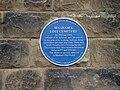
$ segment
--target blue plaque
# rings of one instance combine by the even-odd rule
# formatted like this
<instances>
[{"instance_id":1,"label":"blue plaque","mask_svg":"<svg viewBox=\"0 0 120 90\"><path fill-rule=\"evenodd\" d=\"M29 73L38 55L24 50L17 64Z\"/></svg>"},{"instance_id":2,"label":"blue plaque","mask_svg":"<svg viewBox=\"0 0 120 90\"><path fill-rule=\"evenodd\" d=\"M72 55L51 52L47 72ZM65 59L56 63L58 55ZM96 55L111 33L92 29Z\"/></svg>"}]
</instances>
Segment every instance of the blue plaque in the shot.
<instances>
[{"instance_id":1,"label":"blue plaque","mask_svg":"<svg viewBox=\"0 0 120 90\"><path fill-rule=\"evenodd\" d=\"M87 49L88 45L88 39L85 31L83 27L77 22L76 21L69 18L58 18L48 23L43 29L41 33L39 42L40 44L40 48L43 54L47 60L56 65L63 66L68 66L73 64L79 61L84 55Z\"/></svg>"}]
</instances>

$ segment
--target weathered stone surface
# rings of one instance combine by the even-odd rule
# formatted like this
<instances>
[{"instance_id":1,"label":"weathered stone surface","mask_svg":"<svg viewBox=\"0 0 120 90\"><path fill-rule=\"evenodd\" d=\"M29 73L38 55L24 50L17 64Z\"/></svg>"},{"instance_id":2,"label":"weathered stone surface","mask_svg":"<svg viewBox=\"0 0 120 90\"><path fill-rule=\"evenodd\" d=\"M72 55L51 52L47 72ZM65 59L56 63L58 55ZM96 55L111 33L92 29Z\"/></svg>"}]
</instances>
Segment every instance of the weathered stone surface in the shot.
<instances>
[{"instance_id":1,"label":"weathered stone surface","mask_svg":"<svg viewBox=\"0 0 120 90\"><path fill-rule=\"evenodd\" d=\"M2 26L2 16L0 12L0 39L3 35L3 31Z\"/></svg>"},{"instance_id":2,"label":"weathered stone surface","mask_svg":"<svg viewBox=\"0 0 120 90\"><path fill-rule=\"evenodd\" d=\"M29 66L29 44L27 40L0 40L0 68L5 68L20 67L27 67L28 64Z\"/></svg>"},{"instance_id":3,"label":"weathered stone surface","mask_svg":"<svg viewBox=\"0 0 120 90\"><path fill-rule=\"evenodd\" d=\"M31 65L34 67L54 67L53 63L52 65L48 60L47 61L40 50L39 45L39 39L32 39L31 42L30 57L30 60L34 62L31 62L30 66Z\"/></svg>"},{"instance_id":4,"label":"weathered stone surface","mask_svg":"<svg viewBox=\"0 0 120 90\"><path fill-rule=\"evenodd\" d=\"M118 11L119 13L120 9L119 6L120 8L120 0L91 0L91 4L93 12L94 11Z\"/></svg>"},{"instance_id":5,"label":"weathered stone surface","mask_svg":"<svg viewBox=\"0 0 120 90\"><path fill-rule=\"evenodd\" d=\"M65 17L72 18L78 21L85 29L87 31L88 37L120 37L120 13L107 13L103 12L97 13L96 12L90 13L84 12L68 13L69 12L65 13L32 13L6 13L4 17L3 32L3 36L6 37L39 37L39 35L42 29L48 21L52 20L56 17Z\"/></svg>"},{"instance_id":6,"label":"weathered stone surface","mask_svg":"<svg viewBox=\"0 0 120 90\"><path fill-rule=\"evenodd\" d=\"M4 19L3 31L4 37L39 37L39 35L41 31L41 30L46 22L47 21L51 18L54 17L53 13L11 13L9 12L5 14Z\"/></svg>"},{"instance_id":7,"label":"weathered stone surface","mask_svg":"<svg viewBox=\"0 0 120 90\"><path fill-rule=\"evenodd\" d=\"M104 39L95 39L91 40L91 48L90 46L91 50L91 52L90 50L91 54L92 66L97 67L120 67L120 39L108 39L102 38Z\"/></svg>"},{"instance_id":8,"label":"weathered stone surface","mask_svg":"<svg viewBox=\"0 0 120 90\"><path fill-rule=\"evenodd\" d=\"M87 11L85 10L90 11L118 11L119 13L120 9L119 7L120 5L120 0L88 0L90 1L86 0L0 0L0 10L24 10L24 9L32 11L49 10L53 10L53 9L58 11L63 10L63 11L66 10L64 11L76 10L74 11L78 10L81 11L79 10Z\"/></svg>"},{"instance_id":9,"label":"weathered stone surface","mask_svg":"<svg viewBox=\"0 0 120 90\"><path fill-rule=\"evenodd\" d=\"M24 7L28 10L38 10L36 11L43 10L52 10L53 5L52 4L52 0L24 0Z\"/></svg>"},{"instance_id":10,"label":"weathered stone surface","mask_svg":"<svg viewBox=\"0 0 120 90\"><path fill-rule=\"evenodd\" d=\"M24 4L24 0L14 0L14 11L18 12L19 11L25 11Z\"/></svg>"},{"instance_id":11,"label":"weathered stone surface","mask_svg":"<svg viewBox=\"0 0 120 90\"><path fill-rule=\"evenodd\" d=\"M0 10L12 10L13 9L14 1L15 0L0 0Z\"/></svg>"},{"instance_id":12,"label":"weathered stone surface","mask_svg":"<svg viewBox=\"0 0 120 90\"><path fill-rule=\"evenodd\" d=\"M0 71L0 90L2 90L2 84L3 86L2 81L2 71Z\"/></svg>"},{"instance_id":13,"label":"weathered stone surface","mask_svg":"<svg viewBox=\"0 0 120 90\"><path fill-rule=\"evenodd\" d=\"M40 72L41 74L40 70L39 72L36 70L18 70L20 71L16 71L10 72L8 70L8 74L6 75L5 82L5 90L41 90L40 88L41 84L40 86L41 82L41 76Z\"/></svg>"},{"instance_id":14,"label":"weathered stone surface","mask_svg":"<svg viewBox=\"0 0 120 90\"><path fill-rule=\"evenodd\" d=\"M54 65L47 60L46 59L43 55L41 51L40 52L39 43L39 39L31 39L31 43L30 56L30 61L34 61L30 63L32 64L29 65L36 67L56 67L56 65ZM84 66L82 67L89 66L90 66L90 58L89 47L85 55L82 59L82 60L71 66L73 67L77 67Z\"/></svg>"},{"instance_id":15,"label":"weathered stone surface","mask_svg":"<svg viewBox=\"0 0 120 90\"><path fill-rule=\"evenodd\" d=\"M46 71L46 72L45 87L44 85L45 89L43 90L119 90L120 88L120 69L50 69Z\"/></svg>"},{"instance_id":16,"label":"weathered stone surface","mask_svg":"<svg viewBox=\"0 0 120 90\"><path fill-rule=\"evenodd\" d=\"M91 10L90 1L91 0L87 1L89 0L55 0L54 6L54 10Z\"/></svg>"},{"instance_id":17,"label":"weathered stone surface","mask_svg":"<svg viewBox=\"0 0 120 90\"><path fill-rule=\"evenodd\" d=\"M101 12L97 13L95 12L91 13L83 12L80 12L76 13L62 13L61 16L72 18L78 21L79 21L80 24L84 27L87 32L88 37L120 37L120 13L111 13Z\"/></svg>"},{"instance_id":18,"label":"weathered stone surface","mask_svg":"<svg viewBox=\"0 0 120 90\"><path fill-rule=\"evenodd\" d=\"M69 10L69 11L72 10L76 10L74 11L79 10L87 11L85 10L90 11L120 11L120 7L119 9L120 5L120 0L88 0L90 1L86 0L55 0L54 5L54 10L59 10L57 11L62 10L66 10L64 11Z\"/></svg>"}]
</instances>

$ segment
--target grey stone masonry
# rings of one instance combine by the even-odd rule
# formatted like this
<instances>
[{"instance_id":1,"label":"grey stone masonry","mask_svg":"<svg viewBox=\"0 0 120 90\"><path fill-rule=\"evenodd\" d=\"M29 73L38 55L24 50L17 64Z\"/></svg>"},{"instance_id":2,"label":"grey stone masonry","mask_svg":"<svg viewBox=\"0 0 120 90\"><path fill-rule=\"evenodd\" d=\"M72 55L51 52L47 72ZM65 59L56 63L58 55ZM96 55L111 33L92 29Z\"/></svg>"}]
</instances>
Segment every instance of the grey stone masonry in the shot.
<instances>
[{"instance_id":1,"label":"grey stone masonry","mask_svg":"<svg viewBox=\"0 0 120 90\"><path fill-rule=\"evenodd\" d=\"M120 69L114 68L109 69L101 68L102 69L94 68L44 68L30 68L28 69L11 69L1 70L2 72L2 74L0 73L0 80L1 78L1 74L2 76L3 75L2 79L0 82L3 87L2 86L2 90L119 90L120 88Z\"/></svg>"},{"instance_id":2,"label":"grey stone masonry","mask_svg":"<svg viewBox=\"0 0 120 90\"><path fill-rule=\"evenodd\" d=\"M2 14L0 12L0 38L3 37L3 33L2 22Z\"/></svg>"},{"instance_id":3,"label":"grey stone masonry","mask_svg":"<svg viewBox=\"0 0 120 90\"><path fill-rule=\"evenodd\" d=\"M5 70L4 73L3 87L4 85L3 90L44 90L42 89L44 84L42 83L44 79L43 76L44 78L43 74L43 70L39 69L40 70L34 69L26 69L20 70L16 69L18 70L11 70L13 71L9 70Z\"/></svg>"},{"instance_id":4,"label":"grey stone masonry","mask_svg":"<svg viewBox=\"0 0 120 90\"><path fill-rule=\"evenodd\" d=\"M0 0L0 10L3 11L8 11L12 10L17 11L114 11L119 12L120 10L119 5L120 7L120 0L88 0L90 1L86 0Z\"/></svg>"},{"instance_id":5,"label":"grey stone masonry","mask_svg":"<svg viewBox=\"0 0 120 90\"><path fill-rule=\"evenodd\" d=\"M104 39L102 38L100 39L91 39L91 47L90 45L91 51L91 58L92 64L90 64L94 67L120 67L120 39L116 39L108 38L110 39L106 38L108 39L104 38Z\"/></svg>"},{"instance_id":6,"label":"grey stone masonry","mask_svg":"<svg viewBox=\"0 0 120 90\"><path fill-rule=\"evenodd\" d=\"M0 90L2 90L2 71L0 69Z\"/></svg>"},{"instance_id":7,"label":"grey stone masonry","mask_svg":"<svg viewBox=\"0 0 120 90\"><path fill-rule=\"evenodd\" d=\"M45 87L44 90L119 90L120 88L120 69L85 69L81 68L83 69L79 69L75 68L77 69L48 69L46 73L46 77L44 87Z\"/></svg>"},{"instance_id":8,"label":"grey stone masonry","mask_svg":"<svg viewBox=\"0 0 120 90\"><path fill-rule=\"evenodd\" d=\"M3 31L3 37L8 37L13 38L11 37L23 38L21 37L28 38L39 38L40 33L43 28L46 24L48 22L51 20L55 19L53 18L66 17L71 18L77 20L85 29L87 33L88 37L120 37L120 13L110 12L111 13L103 12L98 12L100 13L94 12L85 12L63 13L55 13L51 12L51 13L46 12L42 13L21 13L15 12L17 13L11 12L6 12L5 14L4 12L3 25L2 23Z\"/></svg>"},{"instance_id":9,"label":"grey stone masonry","mask_svg":"<svg viewBox=\"0 0 120 90\"><path fill-rule=\"evenodd\" d=\"M23 68L28 67L56 67L58 66L54 65L47 60L43 55L39 47L39 39L0 39L0 68L15 68L19 67ZM104 68L109 67L120 67L120 54L119 56L120 50L120 39L118 38L89 38L89 43L87 51L83 58L78 62L70 67L106 67Z\"/></svg>"},{"instance_id":10,"label":"grey stone masonry","mask_svg":"<svg viewBox=\"0 0 120 90\"><path fill-rule=\"evenodd\" d=\"M120 0L0 0L0 90L120 90ZM88 47L87 51L81 60L73 65L66 67L60 67L53 64L48 61L43 55L40 49L39 40L41 32L47 23L57 18L61 18L62 17L69 18L75 20L82 25L85 30L87 34L88 40Z\"/></svg>"},{"instance_id":11,"label":"grey stone masonry","mask_svg":"<svg viewBox=\"0 0 120 90\"><path fill-rule=\"evenodd\" d=\"M91 11L119 11L120 10L119 5L120 7L120 0L55 0L54 9L57 10L76 10Z\"/></svg>"},{"instance_id":12,"label":"grey stone masonry","mask_svg":"<svg viewBox=\"0 0 120 90\"><path fill-rule=\"evenodd\" d=\"M13 10L14 6L14 0L0 0L0 9L1 11L6 10L6 11L11 10Z\"/></svg>"},{"instance_id":13,"label":"grey stone masonry","mask_svg":"<svg viewBox=\"0 0 120 90\"><path fill-rule=\"evenodd\" d=\"M39 37L39 35L41 31L41 30L44 26L45 23L49 21L48 20L52 17L55 17L54 13L21 13L7 12L9 13L5 13L3 23L4 21L3 28L3 37L29 37L27 38L32 37L30 38L35 37Z\"/></svg>"},{"instance_id":14,"label":"grey stone masonry","mask_svg":"<svg viewBox=\"0 0 120 90\"><path fill-rule=\"evenodd\" d=\"M7 68L22 67L27 67L29 64L29 42L26 40L0 40L0 68Z\"/></svg>"}]
</instances>

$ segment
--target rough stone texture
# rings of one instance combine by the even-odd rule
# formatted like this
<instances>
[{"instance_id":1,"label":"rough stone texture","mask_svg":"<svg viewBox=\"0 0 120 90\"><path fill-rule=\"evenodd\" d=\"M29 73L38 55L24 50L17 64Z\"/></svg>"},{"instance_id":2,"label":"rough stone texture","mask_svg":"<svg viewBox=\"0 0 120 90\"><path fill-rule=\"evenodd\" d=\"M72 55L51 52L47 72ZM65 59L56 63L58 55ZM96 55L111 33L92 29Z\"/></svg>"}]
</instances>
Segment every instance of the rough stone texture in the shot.
<instances>
[{"instance_id":1,"label":"rough stone texture","mask_svg":"<svg viewBox=\"0 0 120 90\"><path fill-rule=\"evenodd\" d=\"M67 12L67 13L34 13L6 13L4 17L3 26L3 36L6 37L39 37L39 35L42 29L49 20L50 22L50 19L54 19L56 17L65 17L72 18L76 20L80 23L82 24L85 29L88 35L88 37L120 37L120 13L109 13L103 12L97 13L95 12L91 13L85 12L71 13Z\"/></svg>"},{"instance_id":2,"label":"rough stone texture","mask_svg":"<svg viewBox=\"0 0 120 90\"><path fill-rule=\"evenodd\" d=\"M0 0L0 41L0 90L120 90L120 0ZM87 52L81 61L71 66L67 67L59 67L54 65L47 60L45 58L42 54L39 48L39 36L44 26L50 21L54 19L61 17L66 17L74 19L80 23L85 29L89 38L89 46ZM28 37L30 39L24 39ZM53 67L50 69L48 68Z\"/></svg>"},{"instance_id":3,"label":"rough stone texture","mask_svg":"<svg viewBox=\"0 0 120 90\"><path fill-rule=\"evenodd\" d=\"M0 68L5 68L20 67L27 67L29 64L29 46L28 46L29 44L27 40L0 40Z\"/></svg>"},{"instance_id":4,"label":"rough stone texture","mask_svg":"<svg viewBox=\"0 0 120 90\"><path fill-rule=\"evenodd\" d=\"M25 11L24 4L24 0L14 0L14 11L18 12L19 11Z\"/></svg>"},{"instance_id":5,"label":"rough stone texture","mask_svg":"<svg viewBox=\"0 0 120 90\"><path fill-rule=\"evenodd\" d=\"M0 12L0 39L3 35L3 31L2 26L2 16Z\"/></svg>"},{"instance_id":6,"label":"rough stone texture","mask_svg":"<svg viewBox=\"0 0 120 90\"><path fill-rule=\"evenodd\" d=\"M7 76L6 74L5 83L5 90L41 90L40 87L41 89L40 85L41 87L40 83L41 85L41 74L39 70L39 72L35 70L18 70L20 71L16 71L10 72L9 70Z\"/></svg>"},{"instance_id":7,"label":"rough stone texture","mask_svg":"<svg viewBox=\"0 0 120 90\"><path fill-rule=\"evenodd\" d=\"M0 10L12 10L13 9L14 1L15 0L0 0Z\"/></svg>"},{"instance_id":8,"label":"rough stone texture","mask_svg":"<svg viewBox=\"0 0 120 90\"><path fill-rule=\"evenodd\" d=\"M51 18L55 16L53 13L17 13L7 12L9 13L5 13L4 19L3 23L4 21L3 29L3 33L4 35L2 36L7 37L39 37L39 33L40 35L41 30L46 22L50 20Z\"/></svg>"},{"instance_id":9,"label":"rough stone texture","mask_svg":"<svg viewBox=\"0 0 120 90\"><path fill-rule=\"evenodd\" d=\"M120 69L50 69L46 71L45 87L44 85L45 89L43 90L119 90L120 88Z\"/></svg>"},{"instance_id":10,"label":"rough stone texture","mask_svg":"<svg viewBox=\"0 0 120 90\"><path fill-rule=\"evenodd\" d=\"M118 11L119 13L120 9L119 7L120 5L120 0L55 0L54 5L54 10L58 10L59 11L60 10L65 11L63 10L67 11L66 10L72 11L70 10L75 10L76 12L76 10L91 11Z\"/></svg>"},{"instance_id":11,"label":"rough stone texture","mask_svg":"<svg viewBox=\"0 0 120 90\"><path fill-rule=\"evenodd\" d=\"M49 61L45 59L40 50L39 45L39 39L32 39L31 42L30 56L31 61L33 61L33 65L31 62L31 66L32 65L35 67L53 67L54 65L49 62Z\"/></svg>"},{"instance_id":12,"label":"rough stone texture","mask_svg":"<svg viewBox=\"0 0 120 90\"><path fill-rule=\"evenodd\" d=\"M2 71L0 71L0 90L2 90Z\"/></svg>"},{"instance_id":13,"label":"rough stone texture","mask_svg":"<svg viewBox=\"0 0 120 90\"><path fill-rule=\"evenodd\" d=\"M92 66L97 67L120 67L120 39L95 39L91 40L91 48L90 46L91 50L91 54Z\"/></svg>"},{"instance_id":14,"label":"rough stone texture","mask_svg":"<svg viewBox=\"0 0 120 90\"><path fill-rule=\"evenodd\" d=\"M90 1L91 0L87 1L89 0L55 0L54 6L54 10L91 10Z\"/></svg>"},{"instance_id":15,"label":"rough stone texture","mask_svg":"<svg viewBox=\"0 0 120 90\"><path fill-rule=\"evenodd\" d=\"M32 39L31 42L30 56L30 60L34 62L30 62L32 63L30 65L34 67L56 67L56 65L54 65L47 60L45 58L40 50L39 45L39 40L37 39ZM82 59L82 60L71 66L75 67L77 67L84 66L82 67L89 66L90 66L90 58L89 47L85 55Z\"/></svg>"},{"instance_id":16,"label":"rough stone texture","mask_svg":"<svg viewBox=\"0 0 120 90\"><path fill-rule=\"evenodd\" d=\"M52 4L52 0L24 0L24 7L28 10L38 10L36 11L43 10L52 10L53 5Z\"/></svg>"},{"instance_id":17,"label":"rough stone texture","mask_svg":"<svg viewBox=\"0 0 120 90\"><path fill-rule=\"evenodd\" d=\"M119 6L120 8L120 0L91 0L91 4L93 12L94 11L118 11L119 13L120 9Z\"/></svg>"},{"instance_id":18,"label":"rough stone texture","mask_svg":"<svg viewBox=\"0 0 120 90\"><path fill-rule=\"evenodd\" d=\"M6 11L11 10L27 10L32 11L30 10L34 11L49 10L62 11L60 10L65 11L74 11L72 10L77 11L75 10L79 11L77 10L82 11L80 10L87 11L115 11L119 12L120 10L119 5L120 7L120 0L88 0L90 1L86 0L0 0L0 10L8 10Z\"/></svg>"},{"instance_id":19,"label":"rough stone texture","mask_svg":"<svg viewBox=\"0 0 120 90\"><path fill-rule=\"evenodd\" d=\"M85 29L87 33L88 37L120 37L120 13L116 13L112 12L114 13L101 12L97 13L98 12L91 12L93 13L87 12L80 12L76 13L61 13L61 16L72 18L73 18L79 22Z\"/></svg>"}]
</instances>

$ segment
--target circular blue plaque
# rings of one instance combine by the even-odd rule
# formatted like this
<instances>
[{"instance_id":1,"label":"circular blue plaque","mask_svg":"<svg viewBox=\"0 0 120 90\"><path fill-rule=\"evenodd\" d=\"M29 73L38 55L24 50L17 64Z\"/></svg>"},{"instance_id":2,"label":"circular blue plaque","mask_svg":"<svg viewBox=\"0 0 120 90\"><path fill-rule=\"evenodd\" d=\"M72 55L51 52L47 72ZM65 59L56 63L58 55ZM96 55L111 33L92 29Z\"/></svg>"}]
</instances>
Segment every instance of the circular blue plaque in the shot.
<instances>
[{"instance_id":1,"label":"circular blue plaque","mask_svg":"<svg viewBox=\"0 0 120 90\"><path fill-rule=\"evenodd\" d=\"M48 23L43 29L40 35L40 41L39 39L40 47L40 48L43 54L47 60L56 65L63 66L68 66L73 64L79 61L84 55L87 49L88 45L88 39L85 31L83 27L77 22L76 21L69 18L58 18Z\"/></svg>"}]
</instances>

